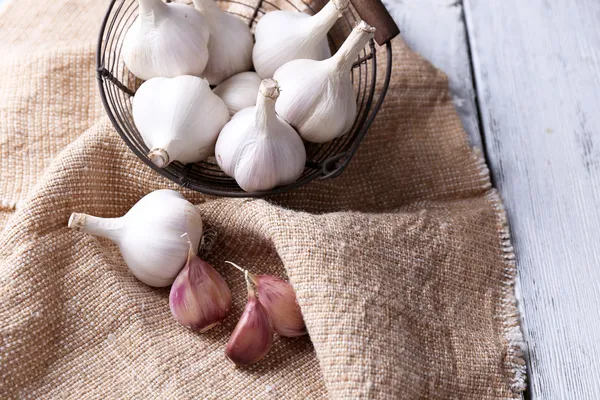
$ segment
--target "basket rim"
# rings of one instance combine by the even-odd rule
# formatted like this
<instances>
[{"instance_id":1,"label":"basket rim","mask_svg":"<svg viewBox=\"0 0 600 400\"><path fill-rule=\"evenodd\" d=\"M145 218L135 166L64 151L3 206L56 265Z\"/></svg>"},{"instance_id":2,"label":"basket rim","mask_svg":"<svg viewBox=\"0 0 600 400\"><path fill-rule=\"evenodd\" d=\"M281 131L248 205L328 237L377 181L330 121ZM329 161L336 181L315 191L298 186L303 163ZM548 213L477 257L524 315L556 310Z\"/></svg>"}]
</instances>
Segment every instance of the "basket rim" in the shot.
<instances>
[{"instance_id":1,"label":"basket rim","mask_svg":"<svg viewBox=\"0 0 600 400\"><path fill-rule=\"evenodd\" d=\"M377 101L373 104L377 80L377 75L375 41L371 39L370 44L374 66L371 72L371 86L363 122L349 148L339 154L335 154L322 162L321 168L315 168L313 172L289 184L276 187L268 191L254 192L244 192L241 188L237 191L230 191L207 186L185 176L176 175L166 168L160 168L151 162L147 156L134 147L131 139L123 130L117 121L110 106L104 86L106 79L110 80L111 72L104 67L102 58L103 54L104 36L109 19L117 0L111 0L108 6L100 27L96 51L96 75L101 99L106 113L113 127L131 151L148 166L159 174L182 187L210 195L234 198L255 198L276 195L296 189L309 183L316 179L321 180L339 177L353 158L374 121L386 97L391 79L393 59L391 41L380 47L386 49L386 71L383 84L379 92ZM126 91L132 91L125 87L120 89Z\"/></svg>"}]
</instances>

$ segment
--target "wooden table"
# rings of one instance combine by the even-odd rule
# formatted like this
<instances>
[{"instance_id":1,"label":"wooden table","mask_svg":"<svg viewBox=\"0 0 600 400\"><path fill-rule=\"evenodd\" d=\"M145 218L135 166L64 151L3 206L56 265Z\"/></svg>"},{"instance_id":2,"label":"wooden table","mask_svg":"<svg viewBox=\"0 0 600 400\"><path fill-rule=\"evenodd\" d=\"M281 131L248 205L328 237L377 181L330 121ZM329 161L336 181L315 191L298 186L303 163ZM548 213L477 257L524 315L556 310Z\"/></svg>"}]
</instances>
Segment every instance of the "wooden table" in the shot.
<instances>
[{"instance_id":1,"label":"wooden table","mask_svg":"<svg viewBox=\"0 0 600 400\"><path fill-rule=\"evenodd\" d=\"M517 294L522 315L522 325L528 347L528 397L535 399L600 399L600 0L385 0L386 4L410 46L448 74L455 104L473 145L482 149L487 159L495 186L500 190L508 213L519 273Z\"/></svg>"}]
</instances>

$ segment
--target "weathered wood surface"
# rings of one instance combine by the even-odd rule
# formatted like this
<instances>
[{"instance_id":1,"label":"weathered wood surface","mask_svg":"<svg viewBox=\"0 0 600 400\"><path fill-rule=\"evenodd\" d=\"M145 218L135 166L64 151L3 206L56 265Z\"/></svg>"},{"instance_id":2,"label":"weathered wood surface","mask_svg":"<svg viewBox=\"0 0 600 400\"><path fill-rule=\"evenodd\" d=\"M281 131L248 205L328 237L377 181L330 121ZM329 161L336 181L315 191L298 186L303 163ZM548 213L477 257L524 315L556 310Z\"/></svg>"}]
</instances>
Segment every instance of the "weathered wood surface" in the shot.
<instances>
[{"instance_id":1,"label":"weathered wood surface","mask_svg":"<svg viewBox=\"0 0 600 400\"><path fill-rule=\"evenodd\" d=\"M469 54L468 43L462 11L462 5L460 1L452 0L383 0L392 16L399 26L402 32L402 36L412 49L419 53L448 75L450 88L454 103L472 145L481 148L481 142Z\"/></svg>"},{"instance_id":2,"label":"weathered wood surface","mask_svg":"<svg viewBox=\"0 0 600 400\"><path fill-rule=\"evenodd\" d=\"M14 1L12 0L0 0L0 12L4 11L3 10L10 1Z\"/></svg>"},{"instance_id":3,"label":"weathered wood surface","mask_svg":"<svg viewBox=\"0 0 600 400\"><path fill-rule=\"evenodd\" d=\"M600 0L550 0L463 0L471 48L488 162L497 186L502 194L508 212L519 272L526 339L529 346L529 376L531 397L537 399L600 399Z\"/></svg>"}]
</instances>

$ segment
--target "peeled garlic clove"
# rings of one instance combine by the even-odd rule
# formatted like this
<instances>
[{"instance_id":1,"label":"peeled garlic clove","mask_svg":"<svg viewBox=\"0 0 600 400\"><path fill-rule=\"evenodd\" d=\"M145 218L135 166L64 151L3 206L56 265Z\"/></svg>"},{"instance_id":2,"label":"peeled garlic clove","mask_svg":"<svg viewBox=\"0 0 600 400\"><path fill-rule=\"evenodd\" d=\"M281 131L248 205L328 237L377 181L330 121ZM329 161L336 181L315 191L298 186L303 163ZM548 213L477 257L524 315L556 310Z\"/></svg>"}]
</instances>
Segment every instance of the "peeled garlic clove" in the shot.
<instances>
[{"instance_id":1,"label":"peeled garlic clove","mask_svg":"<svg viewBox=\"0 0 600 400\"><path fill-rule=\"evenodd\" d=\"M299 132L302 138L308 141L318 143L325 143L348 132L351 128L356 118L357 113L356 100L354 89L350 74L352 66L359 54L374 34L375 29L361 21L354 29L342 46L334 56L324 61L304 60L294 60L279 68L275 74L275 78L280 84L282 91L276 105L276 112Z\"/></svg>"},{"instance_id":2,"label":"peeled garlic clove","mask_svg":"<svg viewBox=\"0 0 600 400\"><path fill-rule=\"evenodd\" d=\"M249 277L256 286L258 297L268 314L272 323L275 332L282 336L289 337L295 337L305 335L307 332L300 308L297 302L296 295L291 285L287 282L274 276L264 275L254 275L249 273Z\"/></svg>"},{"instance_id":3,"label":"peeled garlic clove","mask_svg":"<svg viewBox=\"0 0 600 400\"><path fill-rule=\"evenodd\" d=\"M202 234L202 219L197 209L177 192L170 190L157 190L145 196L132 207L122 218L100 218L85 214L72 213L67 227L93 235L110 239L117 244L125 262L137 279L150 286L161 287L170 285L185 264L188 257L189 246L180 236L186 232L193 248L197 250Z\"/></svg>"},{"instance_id":4,"label":"peeled garlic clove","mask_svg":"<svg viewBox=\"0 0 600 400\"><path fill-rule=\"evenodd\" d=\"M254 72L244 72L233 76L219 84L213 91L217 95L224 101L228 108L231 116L232 116L244 108L255 106L261 82L261 78Z\"/></svg>"},{"instance_id":5,"label":"peeled garlic clove","mask_svg":"<svg viewBox=\"0 0 600 400\"><path fill-rule=\"evenodd\" d=\"M242 315L227 344L225 352L226 357L237 366L243 366L255 363L262 359L269 351L273 342L273 330L267 313L265 309L257 298L254 290L246 274L247 285L248 289L248 301Z\"/></svg>"},{"instance_id":6,"label":"peeled garlic clove","mask_svg":"<svg viewBox=\"0 0 600 400\"><path fill-rule=\"evenodd\" d=\"M220 131L230 118L228 109L224 102L212 92L206 80L192 76L181 76L174 78L154 78L143 83L135 94L133 101L133 117L135 124L145 143L150 150L149 157L155 165L161 168L166 167L170 162L177 161L184 163L192 163L204 160L214 154L214 146Z\"/></svg>"},{"instance_id":7,"label":"peeled garlic clove","mask_svg":"<svg viewBox=\"0 0 600 400\"><path fill-rule=\"evenodd\" d=\"M202 76L212 85L216 85L228 78L240 72L249 71L252 67L252 51L254 44L253 36L248 25L236 16L222 12L213 0L194 0L194 5L205 18L208 23L210 34L210 39L208 43L209 59Z\"/></svg>"},{"instance_id":8,"label":"peeled garlic clove","mask_svg":"<svg viewBox=\"0 0 600 400\"><path fill-rule=\"evenodd\" d=\"M209 41L209 29L204 17L195 9L187 5L175 3L165 3L160 0L139 0L139 15L127 32L123 44L123 56L126 67L137 77L146 80L156 77L174 77L182 75L192 75L199 76L203 73L209 57L208 45Z\"/></svg>"},{"instance_id":9,"label":"peeled garlic clove","mask_svg":"<svg viewBox=\"0 0 600 400\"><path fill-rule=\"evenodd\" d=\"M231 306L231 294L227 284L219 273L208 263L198 257L194 254L190 245L188 260L184 268L178 275L170 290L169 303L172 314L179 323L195 331L205 332L221 322L229 313Z\"/></svg>"},{"instance_id":10,"label":"peeled garlic clove","mask_svg":"<svg viewBox=\"0 0 600 400\"><path fill-rule=\"evenodd\" d=\"M306 159L306 151L303 143L296 131L275 113L275 101L279 95L279 89L276 81L267 78L261 83L256 106L244 109L236 114L228 124L222 130L218 138L215 151L217 161L222 170L228 175L234 178L242 189L249 192L269 190L276 186L294 182L303 172Z\"/></svg>"},{"instance_id":11,"label":"peeled garlic clove","mask_svg":"<svg viewBox=\"0 0 600 400\"><path fill-rule=\"evenodd\" d=\"M313 16L298 12L288 11L272 11L263 16L258 22L255 29L255 36L256 42L253 52L253 61L255 69L261 78L272 78L276 70L287 62L297 59L306 59L323 60L331 56L327 38L327 34L338 19L348 7L350 0L330 0L320 12Z\"/></svg>"}]
</instances>

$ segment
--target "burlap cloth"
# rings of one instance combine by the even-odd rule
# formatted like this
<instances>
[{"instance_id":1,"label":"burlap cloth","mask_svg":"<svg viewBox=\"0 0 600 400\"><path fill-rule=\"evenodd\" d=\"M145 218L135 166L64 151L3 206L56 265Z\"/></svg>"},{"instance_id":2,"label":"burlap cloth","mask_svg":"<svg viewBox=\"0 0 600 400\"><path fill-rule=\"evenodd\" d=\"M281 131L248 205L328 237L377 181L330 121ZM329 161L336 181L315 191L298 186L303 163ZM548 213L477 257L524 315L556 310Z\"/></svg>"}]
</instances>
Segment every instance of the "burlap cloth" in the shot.
<instances>
[{"instance_id":1,"label":"burlap cloth","mask_svg":"<svg viewBox=\"0 0 600 400\"><path fill-rule=\"evenodd\" d=\"M96 86L94 54L98 30L107 2L95 0L15 0L0 16L0 198L2 207L0 221L0 398L255 398L308 399L320 398L451 399L518 398L524 386L524 368L514 295L515 265L501 202L492 188L484 162L470 148L449 97L446 76L410 50L401 40L396 40L393 81L385 105L348 170L338 179L320 182L268 201L219 199L188 191L181 192L198 206L208 226L219 234L207 258L226 278L234 294L234 308L225 323L206 334L195 334L178 325L169 314L168 289L153 289L132 278L113 243L67 229L67 219L72 210L107 217L120 216L150 190L176 186L158 176L132 154L113 130L102 108ZM245 304L246 292L242 274L224 264L229 259L258 272L287 276L296 290L311 338L277 339L267 358L251 368L234 370L223 356L224 346Z\"/></svg>"}]
</instances>

